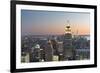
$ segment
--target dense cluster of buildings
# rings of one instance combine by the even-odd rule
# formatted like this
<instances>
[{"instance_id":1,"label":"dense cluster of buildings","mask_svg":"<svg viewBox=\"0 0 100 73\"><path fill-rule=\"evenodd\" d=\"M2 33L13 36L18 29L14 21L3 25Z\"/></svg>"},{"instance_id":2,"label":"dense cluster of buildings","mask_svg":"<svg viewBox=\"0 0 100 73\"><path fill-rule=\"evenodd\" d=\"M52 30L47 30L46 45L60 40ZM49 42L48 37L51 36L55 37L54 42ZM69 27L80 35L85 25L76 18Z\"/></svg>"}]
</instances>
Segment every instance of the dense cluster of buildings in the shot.
<instances>
[{"instance_id":1,"label":"dense cluster of buildings","mask_svg":"<svg viewBox=\"0 0 100 73\"><path fill-rule=\"evenodd\" d=\"M73 36L72 32L71 34L71 29L70 25L67 25L65 29L65 33L62 35L30 35L22 36L21 45L21 62L25 63L28 62L26 63L31 62L43 62L47 61L45 62L52 61L62 61L77 60L81 60L90 59L90 39L87 39L85 34L84 36L82 35L75 35Z\"/></svg>"}]
</instances>

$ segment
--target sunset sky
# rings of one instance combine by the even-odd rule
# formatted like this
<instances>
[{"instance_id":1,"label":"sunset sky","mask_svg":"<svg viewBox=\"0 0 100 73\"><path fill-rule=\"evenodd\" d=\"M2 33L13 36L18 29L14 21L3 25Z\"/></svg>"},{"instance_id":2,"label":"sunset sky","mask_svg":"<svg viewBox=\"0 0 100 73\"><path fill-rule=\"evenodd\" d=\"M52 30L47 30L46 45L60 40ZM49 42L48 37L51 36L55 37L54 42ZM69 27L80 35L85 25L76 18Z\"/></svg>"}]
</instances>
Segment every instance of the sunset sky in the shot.
<instances>
[{"instance_id":1,"label":"sunset sky","mask_svg":"<svg viewBox=\"0 0 100 73\"><path fill-rule=\"evenodd\" d=\"M66 22L69 21L70 26L71 24L72 33L75 34L78 32L79 35L89 35L90 33L90 14L88 13L70 12L56 11L47 11L31 10L21 10L21 25L22 35L29 34L38 35L45 34L43 35L48 34L64 34L65 32L65 27L68 23Z\"/></svg>"}]
</instances>

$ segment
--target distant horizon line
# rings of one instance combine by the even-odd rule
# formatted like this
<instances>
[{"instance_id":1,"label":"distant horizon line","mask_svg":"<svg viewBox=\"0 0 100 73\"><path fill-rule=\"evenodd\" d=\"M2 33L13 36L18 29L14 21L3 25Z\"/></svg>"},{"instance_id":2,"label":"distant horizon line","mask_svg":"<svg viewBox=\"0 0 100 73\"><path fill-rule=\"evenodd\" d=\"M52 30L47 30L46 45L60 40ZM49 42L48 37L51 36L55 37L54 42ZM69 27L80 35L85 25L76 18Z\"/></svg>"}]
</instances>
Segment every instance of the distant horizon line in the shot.
<instances>
[{"instance_id":1,"label":"distant horizon line","mask_svg":"<svg viewBox=\"0 0 100 73\"><path fill-rule=\"evenodd\" d=\"M63 35L65 34L25 34L20 36L32 35L36 36L37 35L37 36L42 35ZM90 34L74 34L74 35L86 36L90 36ZM73 34L72 34L72 35L73 35Z\"/></svg>"}]
</instances>

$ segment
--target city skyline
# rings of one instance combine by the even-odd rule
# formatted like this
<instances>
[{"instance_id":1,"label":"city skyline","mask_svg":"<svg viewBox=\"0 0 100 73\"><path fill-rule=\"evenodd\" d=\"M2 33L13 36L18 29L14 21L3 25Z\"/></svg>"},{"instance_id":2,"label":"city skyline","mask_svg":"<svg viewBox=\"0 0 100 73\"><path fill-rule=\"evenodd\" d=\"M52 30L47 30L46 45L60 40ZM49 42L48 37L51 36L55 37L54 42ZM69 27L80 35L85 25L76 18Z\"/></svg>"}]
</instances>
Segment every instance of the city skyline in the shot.
<instances>
[{"instance_id":1,"label":"city skyline","mask_svg":"<svg viewBox=\"0 0 100 73\"><path fill-rule=\"evenodd\" d=\"M89 13L85 13L71 12L55 11L48 11L32 10L21 10L21 22L22 26L21 24L22 35L29 34L39 35L43 34L41 35L50 34L54 34L52 35L57 34L64 34L65 32L65 28L68 23L66 22L69 21L70 26L71 24L71 29L73 34L85 35L89 35L90 33L90 18L89 14L90 15Z\"/></svg>"}]
</instances>

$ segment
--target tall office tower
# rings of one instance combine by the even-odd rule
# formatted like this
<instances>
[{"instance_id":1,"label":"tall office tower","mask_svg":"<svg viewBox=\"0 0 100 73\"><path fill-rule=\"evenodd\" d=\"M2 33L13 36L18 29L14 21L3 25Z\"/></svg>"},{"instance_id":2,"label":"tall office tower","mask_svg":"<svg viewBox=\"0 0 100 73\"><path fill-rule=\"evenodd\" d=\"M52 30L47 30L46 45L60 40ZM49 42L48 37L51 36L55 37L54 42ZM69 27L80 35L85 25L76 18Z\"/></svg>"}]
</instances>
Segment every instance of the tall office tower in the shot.
<instances>
[{"instance_id":1,"label":"tall office tower","mask_svg":"<svg viewBox=\"0 0 100 73\"><path fill-rule=\"evenodd\" d=\"M20 37L22 38L21 41L21 62L26 63L30 62L30 53L29 44L28 43L30 42L28 37L26 36L22 36L24 37Z\"/></svg>"},{"instance_id":2,"label":"tall office tower","mask_svg":"<svg viewBox=\"0 0 100 73\"><path fill-rule=\"evenodd\" d=\"M70 24L67 24L65 30L65 32L63 42L63 59L66 60L72 60L73 58L73 52L72 39L71 27Z\"/></svg>"},{"instance_id":3,"label":"tall office tower","mask_svg":"<svg viewBox=\"0 0 100 73\"><path fill-rule=\"evenodd\" d=\"M30 62L39 62L40 60L40 46L41 45L37 44L32 48L31 54L30 52Z\"/></svg>"},{"instance_id":4,"label":"tall office tower","mask_svg":"<svg viewBox=\"0 0 100 73\"><path fill-rule=\"evenodd\" d=\"M62 42L57 42L58 44L57 43L58 49L58 51L59 55L58 53L59 57L59 61L63 61L63 42L61 41Z\"/></svg>"},{"instance_id":5,"label":"tall office tower","mask_svg":"<svg viewBox=\"0 0 100 73\"><path fill-rule=\"evenodd\" d=\"M46 45L45 43L44 53L45 51L45 61L53 61L53 48L51 44L51 43L50 39L47 43Z\"/></svg>"}]
</instances>

